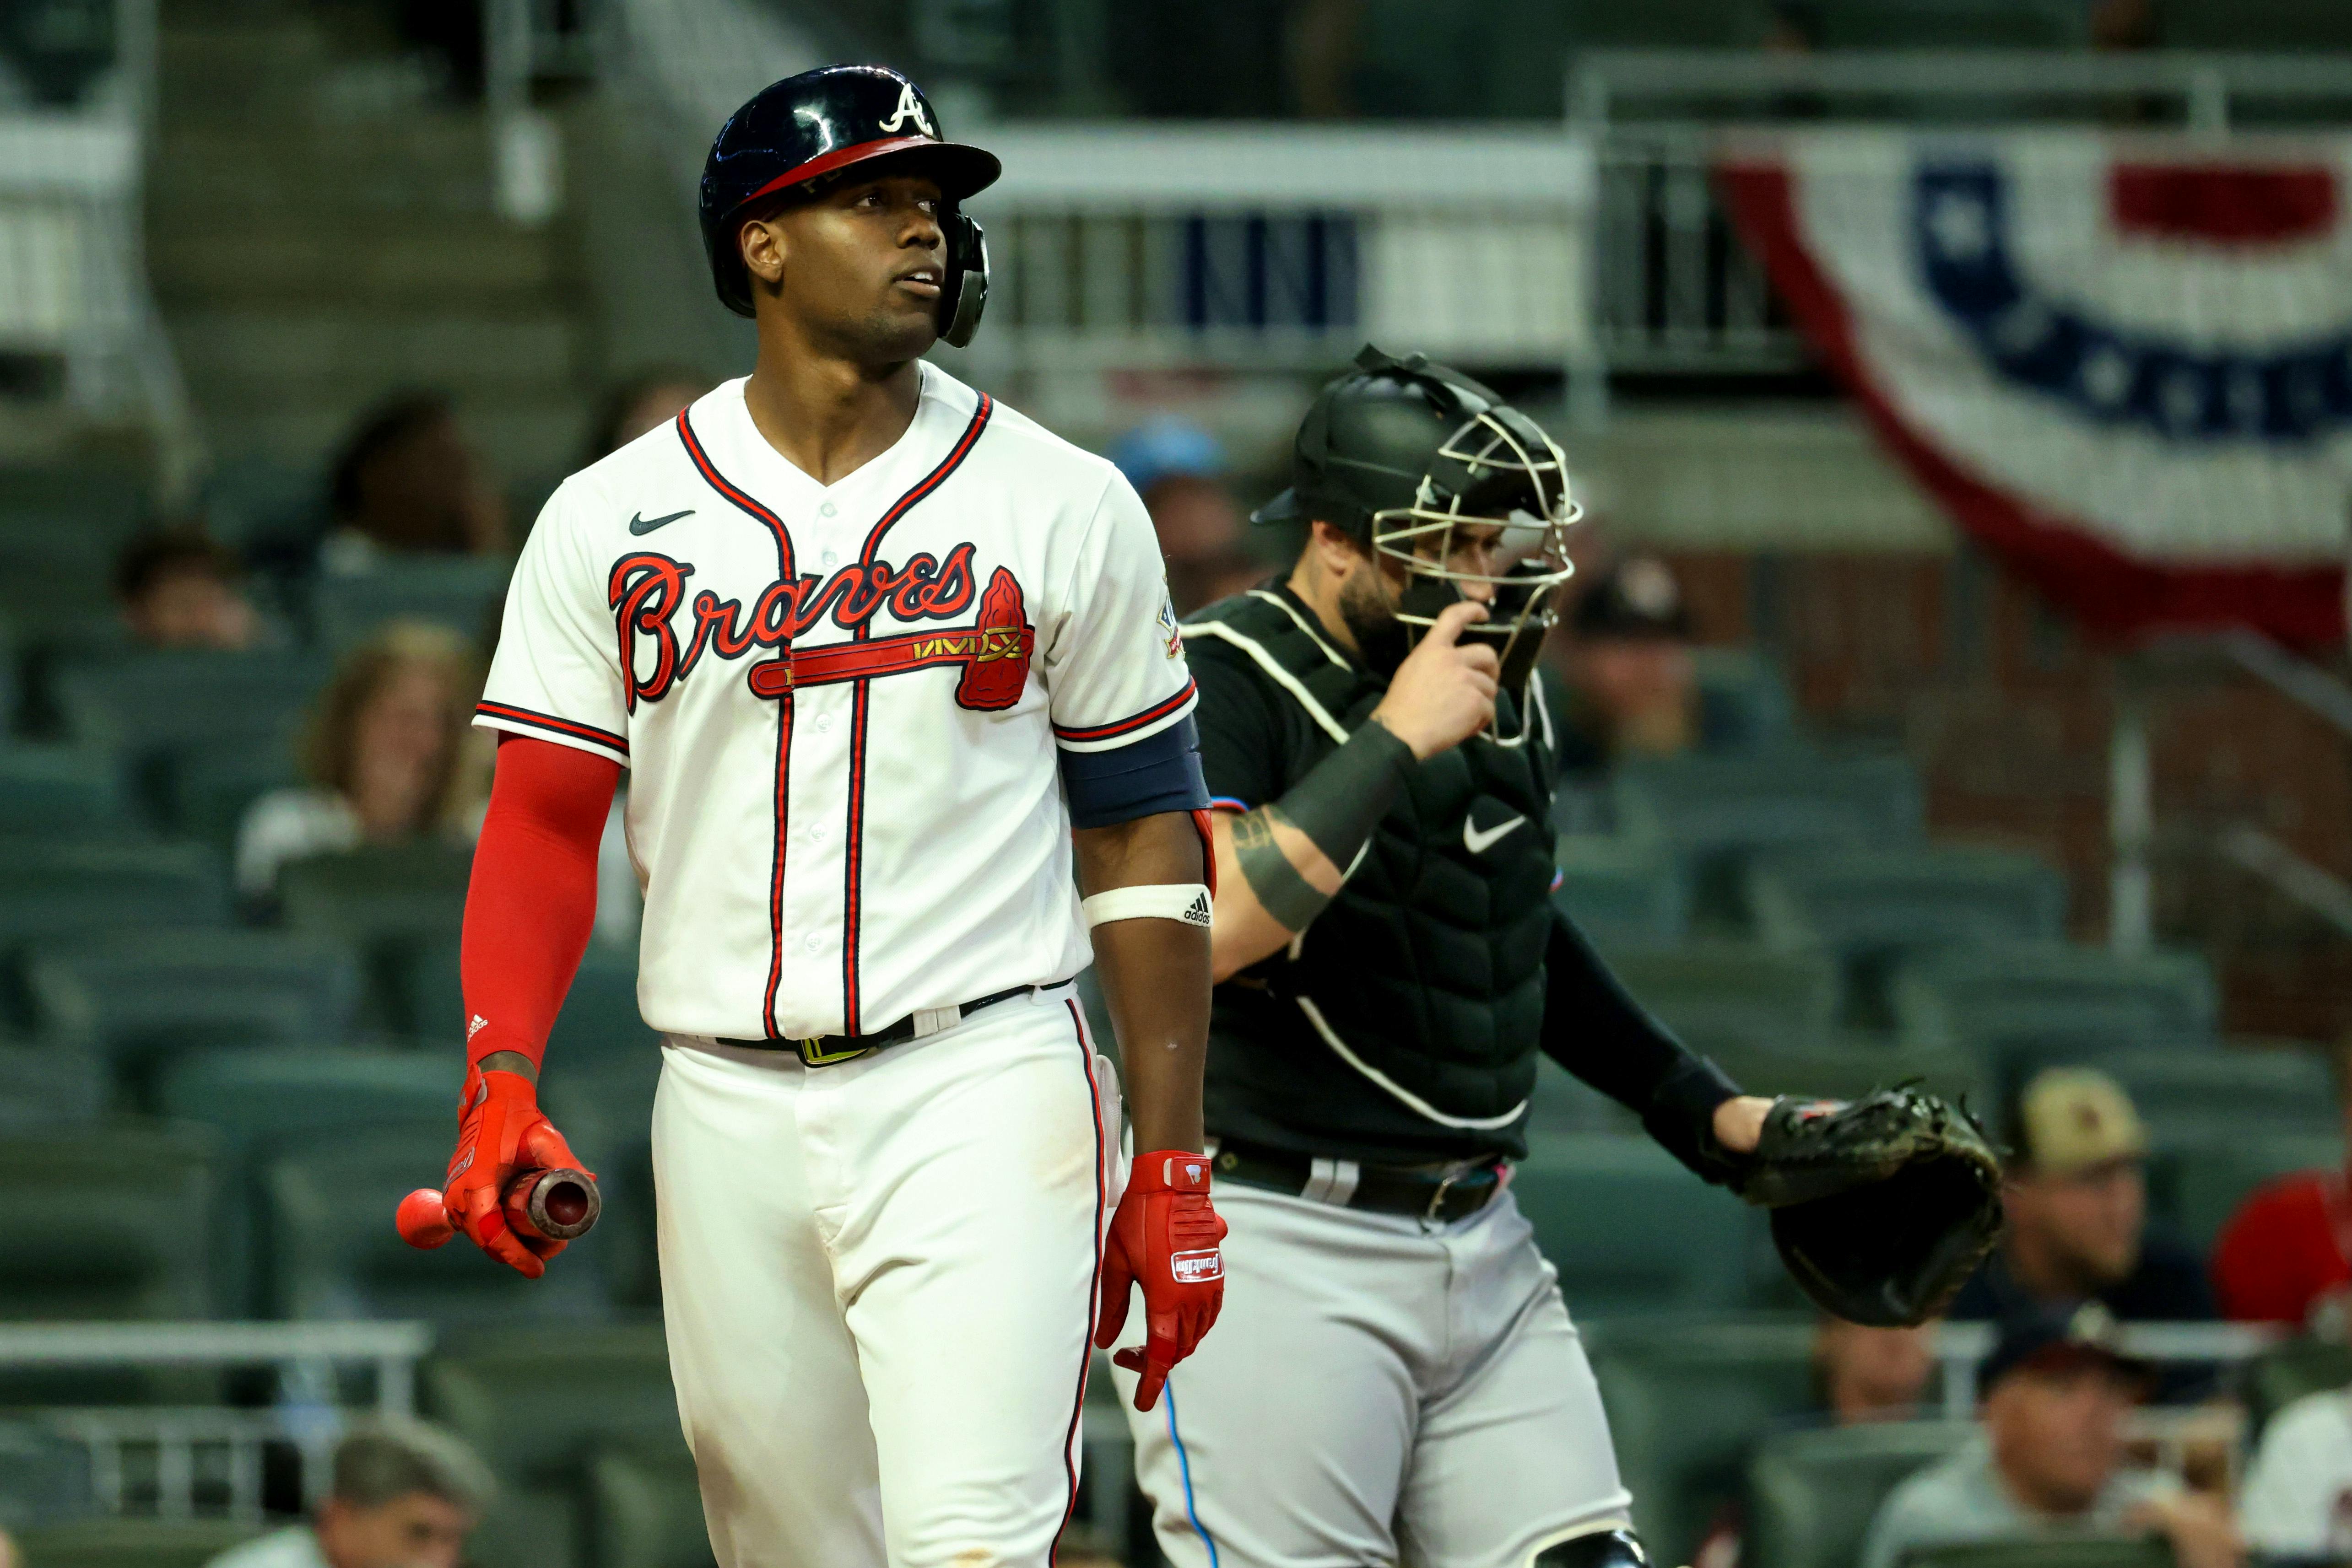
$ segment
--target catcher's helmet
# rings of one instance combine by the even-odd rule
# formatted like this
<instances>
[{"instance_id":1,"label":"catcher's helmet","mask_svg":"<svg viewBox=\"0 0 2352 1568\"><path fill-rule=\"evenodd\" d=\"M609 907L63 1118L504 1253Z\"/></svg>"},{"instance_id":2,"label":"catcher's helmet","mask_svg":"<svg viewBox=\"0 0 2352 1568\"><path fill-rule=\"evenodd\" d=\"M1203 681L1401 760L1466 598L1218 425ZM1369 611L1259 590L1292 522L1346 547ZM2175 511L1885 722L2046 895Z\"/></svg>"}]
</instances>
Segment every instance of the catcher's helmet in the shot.
<instances>
[{"instance_id":1,"label":"catcher's helmet","mask_svg":"<svg viewBox=\"0 0 2352 1568\"><path fill-rule=\"evenodd\" d=\"M991 152L941 140L937 115L912 80L884 66L835 65L813 69L770 85L730 116L714 139L700 183L699 225L719 298L739 316L753 315L750 283L739 247L741 223L781 193L856 164L884 158L919 168L940 185L947 264L938 316L940 336L954 347L968 344L977 326L987 294L987 263L982 229L961 211L961 202L998 179L1002 164Z\"/></svg>"},{"instance_id":2,"label":"catcher's helmet","mask_svg":"<svg viewBox=\"0 0 2352 1568\"><path fill-rule=\"evenodd\" d=\"M1322 520L1345 529L1368 549L1402 564L1408 576L1396 615L1417 636L1474 580L1493 589L1489 617L1464 632L1495 642L1502 656L1507 684L1514 686L1532 670L1533 656L1552 620L1549 591L1571 574L1565 532L1583 513L1571 496L1565 455L1540 427L1481 382L1418 353L1399 360L1367 345L1349 372L1325 385L1304 417L1294 444L1293 485L1252 515L1255 522ZM1487 574L1454 568L1455 529L1471 524L1498 525L1505 564Z\"/></svg>"}]
</instances>

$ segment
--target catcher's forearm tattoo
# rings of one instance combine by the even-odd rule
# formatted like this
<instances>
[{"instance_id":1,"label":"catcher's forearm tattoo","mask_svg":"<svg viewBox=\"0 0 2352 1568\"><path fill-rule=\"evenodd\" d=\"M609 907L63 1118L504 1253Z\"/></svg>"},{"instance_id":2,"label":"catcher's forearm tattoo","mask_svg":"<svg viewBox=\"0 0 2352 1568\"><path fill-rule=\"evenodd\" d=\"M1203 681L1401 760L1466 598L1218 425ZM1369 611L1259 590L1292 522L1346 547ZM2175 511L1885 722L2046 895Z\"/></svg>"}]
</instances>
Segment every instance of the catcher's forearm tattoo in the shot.
<instances>
[{"instance_id":1,"label":"catcher's forearm tattoo","mask_svg":"<svg viewBox=\"0 0 2352 1568\"><path fill-rule=\"evenodd\" d=\"M1275 823L1294 826L1277 805L1269 805L1242 815L1233 823L1232 837L1236 862L1261 906L1279 924L1293 933L1304 931L1331 897L1309 883L1292 862L1275 836Z\"/></svg>"}]
</instances>

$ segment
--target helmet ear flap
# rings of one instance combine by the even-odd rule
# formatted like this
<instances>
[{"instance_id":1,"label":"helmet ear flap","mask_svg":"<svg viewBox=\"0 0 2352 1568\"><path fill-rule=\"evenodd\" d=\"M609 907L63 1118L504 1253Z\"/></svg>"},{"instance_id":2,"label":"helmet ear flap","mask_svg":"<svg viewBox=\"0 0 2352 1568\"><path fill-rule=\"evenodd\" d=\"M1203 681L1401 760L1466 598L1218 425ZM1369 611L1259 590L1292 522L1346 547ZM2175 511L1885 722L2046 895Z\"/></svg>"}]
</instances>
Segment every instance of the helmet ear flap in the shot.
<instances>
[{"instance_id":1,"label":"helmet ear flap","mask_svg":"<svg viewBox=\"0 0 2352 1568\"><path fill-rule=\"evenodd\" d=\"M959 350L969 345L976 333L987 299L989 278L984 231L980 224L962 212L959 204L941 214L946 244L946 277L939 306L938 329L940 340Z\"/></svg>"}]
</instances>

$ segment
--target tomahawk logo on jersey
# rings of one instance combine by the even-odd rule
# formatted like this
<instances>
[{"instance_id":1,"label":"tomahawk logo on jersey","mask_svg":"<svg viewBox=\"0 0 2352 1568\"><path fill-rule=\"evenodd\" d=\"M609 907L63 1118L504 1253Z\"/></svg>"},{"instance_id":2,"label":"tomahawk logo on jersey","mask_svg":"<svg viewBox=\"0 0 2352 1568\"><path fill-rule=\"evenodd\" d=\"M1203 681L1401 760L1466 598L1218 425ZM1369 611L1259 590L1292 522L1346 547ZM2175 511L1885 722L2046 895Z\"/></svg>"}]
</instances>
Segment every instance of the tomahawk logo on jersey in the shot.
<instances>
[{"instance_id":1,"label":"tomahawk logo on jersey","mask_svg":"<svg viewBox=\"0 0 2352 1568\"><path fill-rule=\"evenodd\" d=\"M790 465L755 430L737 382L721 385L678 418L567 480L548 504L520 559L478 724L578 747L629 765L628 841L647 899L638 999L656 1030L722 1039L793 1039L860 1032L1016 985L1070 977L1090 956L1067 867L1070 832L1055 756L1128 745L1181 721L1193 705L1192 681L1166 640L1164 571L1142 503L1114 469L926 364L918 415L894 447L829 487Z\"/></svg>"}]
</instances>

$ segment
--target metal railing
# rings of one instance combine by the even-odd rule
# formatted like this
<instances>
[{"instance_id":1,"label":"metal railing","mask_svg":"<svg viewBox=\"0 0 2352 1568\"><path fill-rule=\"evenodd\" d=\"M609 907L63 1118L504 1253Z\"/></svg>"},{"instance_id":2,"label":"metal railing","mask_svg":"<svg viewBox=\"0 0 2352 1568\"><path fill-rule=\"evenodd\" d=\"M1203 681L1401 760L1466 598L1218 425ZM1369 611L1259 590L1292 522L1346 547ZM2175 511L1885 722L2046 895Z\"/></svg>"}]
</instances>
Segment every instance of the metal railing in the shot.
<instances>
[{"instance_id":1,"label":"metal railing","mask_svg":"<svg viewBox=\"0 0 2352 1568\"><path fill-rule=\"evenodd\" d=\"M298 1457L304 1501L320 1501L330 1479L330 1458L342 1424L338 1372L353 1366L372 1372L374 1412L404 1416L413 1410L415 1366L432 1346L432 1330L422 1322L220 1322L32 1323L0 1324L0 1369L149 1370L166 1368L270 1368L278 1376L280 1402L270 1407L110 1406L36 1408L31 1415L41 1426L88 1451L95 1501L107 1513L152 1511L163 1518L189 1518L203 1511L252 1521L261 1518L264 1453L270 1445L284 1445Z\"/></svg>"}]
</instances>

